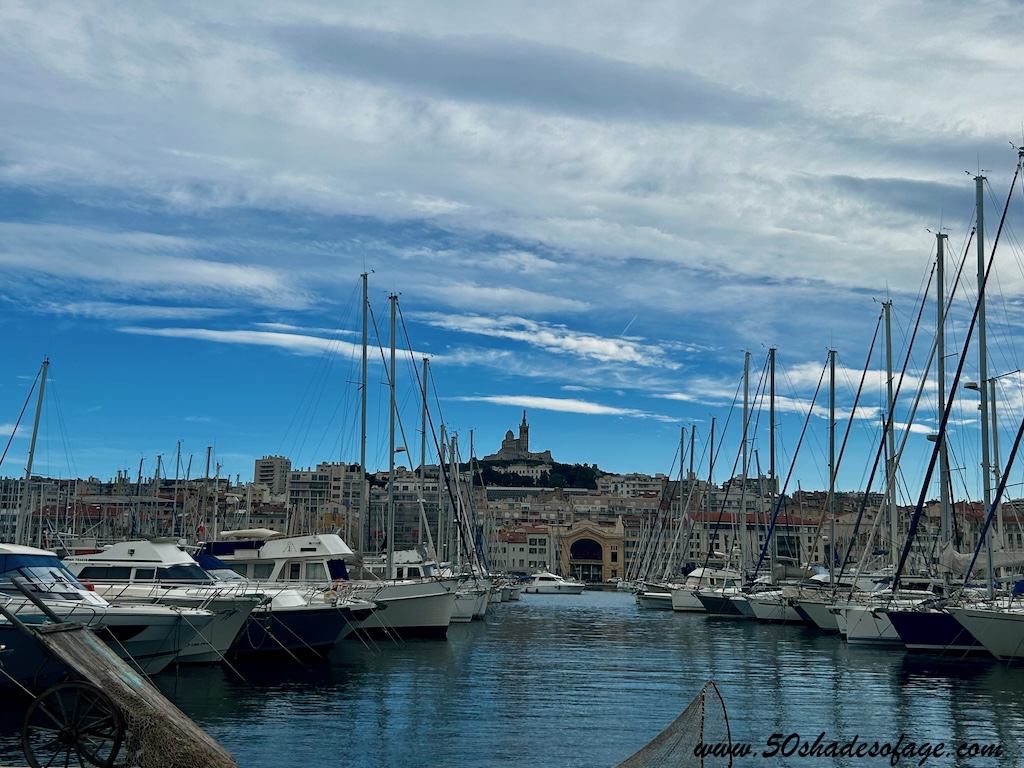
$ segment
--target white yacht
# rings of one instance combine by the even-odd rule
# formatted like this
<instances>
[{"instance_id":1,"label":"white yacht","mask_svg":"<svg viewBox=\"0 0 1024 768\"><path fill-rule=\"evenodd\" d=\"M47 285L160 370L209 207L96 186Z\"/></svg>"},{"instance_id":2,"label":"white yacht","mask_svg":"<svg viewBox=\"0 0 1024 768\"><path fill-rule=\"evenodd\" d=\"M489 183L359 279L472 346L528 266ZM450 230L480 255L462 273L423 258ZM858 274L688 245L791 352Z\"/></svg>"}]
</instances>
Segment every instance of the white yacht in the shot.
<instances>
[{"instance_id":1,"label":"white yacht","mask_svg":"<svg viewBox=\"0 0 1024 768\"><path fill-rule=\"evenodd\" d=\"M425 637L445 638L452 619L459 579L441 577L436 562L415 551L393 553L391 574L385 574L386 566L381 559L360 558L337 534L315 534L285 536L267 529L224 531L218 541L205 543L203 553L213 555L245 577L269 584L314 590L333 584L334 591L373 600L386 610L376 611L360 624L359 631L378 636Z\"/></svg>"},{"instance_id":2,"label":"white yacht","mask_svg":"<svg viewBox=\"0 0 1024 768\"><path fill-rule=\"evenodd\" d=\"M180 660L185 663L205 663L257 654L324 655L377 607L373 604L332 595L329 599L314 600L291 589L261 585L244 579L234 572L210 574L174 539L156 539L120 542L96 553L68 557L63 561L70 570L109 600L119 604L154 603L180 605L201 604L213 611L217 618L208 631L190 645Z\"/></svg>"},{"instance_id":3,"label":"white yacht","mask_svg":"<svg viewBox=\"0 0 1024 768\"><path fill-rule=\"evenodd\" d=\"M530 580L524 583L522 589L523 593L546 594L580 594L585 590L586 584L575 579L569 580L551 572L542 571L534 574Z\"/></svg>"},{"instance_id":4,"label":"white yacht","mask_svg":"<svg viewBox=\"0 0 1024 768\"><path fill-rule=\"evenodd\" d=\"M9 609L24 620L41 619L48 610L60 620L78 622L93 630L119 657L133 664L145 674L157 674L173 661L213 621L214 613L201 608L146 604L113 605L88 586L79 582L54 553L32 547L0 543L0 592L10 599ZM17 578L45 607L45 611L22 594L15 584Z\"/></svg>"}]
</instances>

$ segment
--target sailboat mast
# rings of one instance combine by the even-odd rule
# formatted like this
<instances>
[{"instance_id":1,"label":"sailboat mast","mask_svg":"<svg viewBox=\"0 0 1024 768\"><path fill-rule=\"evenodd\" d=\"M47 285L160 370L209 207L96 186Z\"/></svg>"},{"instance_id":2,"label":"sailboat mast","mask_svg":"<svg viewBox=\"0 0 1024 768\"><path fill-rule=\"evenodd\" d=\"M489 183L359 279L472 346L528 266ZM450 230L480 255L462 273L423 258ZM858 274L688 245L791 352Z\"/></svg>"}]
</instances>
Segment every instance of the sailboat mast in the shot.
<instances>
[{"instance_id":1,"label":"sailboat mast","mask_svg":"<svg viewBox=\"0 0 1024 768\"><path fill-rule=\"evenodd\" d=\"M743 394L743 423L741 453L741 488L739 513L740 519L739 525L740 543L740 561L744 570L748 563L749 545L748 541L746 499L747 491L748 452L749 410L749 367L750 355L749 351L744 353Z\"/></svg>"},{"instance_id":2,"label":"sailboat mast","mask_svg":"<svg viewBox=\"0 0 1024 768\"><path fill-rule=\"evenodd\" d=\"M937 254L936 271L937 295L937 321L936 340L937 356L938 418L940 424L946 405L945 331L944 333L946 307L945 288L944 244L947 236L941 233L936 233ZM940 515L940 536L943 543L952 541L952 522L950 509L949 476L950 471L944 433L935 437L939 441Z\"/></svg>"},{"instance_id":3,"label":"sailboat mast","mask_svg":"<svg viewBox=\"0 0 1024 768\"><path fill-rule=\"evenodd\" d=\"M778 486L776 479L775 401L775 374L776 348L769 348L769 470L771 486L769 491L770 499L770 508L774 510L776 503L776 497ZM772 572L775 562L775 556L777 548L777 540L770 549Z\"/></svg>"},{"instance_id":4,"label":"sailboat mast","mask_svg":"<svg viewBox=\"0 0 1024 768\"><path fill-rule=\"evenodd\" d=\"M359 522L358 526L359 544L357 549L360 555L366 550L368 523L368 499L369 489L367 481L366 462L367 414L368 356L368 273L362 273L362 323L361 396L360 462Z\"/></svg>"},{"instance_id":5,"label":"sailboat mast","mask_svg":"<svg viewBox=\"0 0 1024 768\"><path fill-rule=\"evenodd\" d=\"M419 494L420 522L417 527L418 531L417 543L423 543L423 528L428 522L424 511L425 497L425 475L427 442L426 438L427 432L428 399L427 395L428 385L429 361L425 356L422 361L422 376L423 396L421 430L421 461L419 481Z\"/></svg>"},{"instance_id":6,"label":"sailboat mast","mask_svg":"<svg viewBox=\"0 0 1024 768\"><path fill-rule=\"evenodd\" d=\"M829 399L829 471L828 512L830 522L829 545L829 565L830 583L834 582L835 574L835 498L836 462L835 439L836 422L835 413L835 364L836 352L832 348L829 352L829 376L830 380Z\"/></svg>"},{"instance_id":7,"label":"sailboat mast","mask_svg":"<svg viewBox=\"0 0 1024 768\"><path fill-rule=\"evenodd\" d=\"M178 499L180 491L180 477L179 479L181 464L181 440L177 442L175 467L174 500L172 506L172 524L171 535L177 537L179 528L178 523Z\"/></svg>"},{"instance_id":8,"label":"sailboat mast","mask_svg":"<svg viewBox=\"0 0 1024 768\"><path fill-rule=\"evenodd\" d=\"M829 381L829 462L829 483L827 499L827 511L831 524L829 536L829 564L830 582L834 571L835 559L834 555L835 543L835 535L834 531L835 519L835 481L837 469L836 464L835 433L836 428L835 405L835 363L836 353L834 349L830 349L828 353Z\"/></svg>"},{"instance_id":9,"label":"sailboat mast","mask_svg":"<svg viewBox=\"0 0 1024 768\"><path fill-rule=\"evenodd\" d=\"M975 177L977 228L976 234L978 270L977 276L979 289L978 308L978 335L979 375L978 388L980 399L981 423L981 448L982 488L984 509L988 511L991 501L990 448L988 390L987 341L985 299L986 262L985 257L983 185L986 177L979 175ZM988 564L989 598L994 597L994 580L992 531L990 527L985 542Z\"/></svg>"},{"instance_id":10,"label":"sailboat mast","mask_svg":"<svg viewBox=\"0 0 1024 768\"><path fill-rule=\"evenodd\" d=\"M387 578L393 578L394 556L395 543L394 538L395 529L394 500L395 468L395 434L396 406L395 383L396 359L396 341L395 337L397 296L393 294L389 295L390 308L390 364L389 387L390 397L389 420L389 469L388 492L386 555L387 567Z\"/></svg>"},{"instance_id":11,"label":"sailboat mast","mask_svg":"<svg viewBox=\"0 0 1024 768\"><path fill-rule=\"evenodd\" d=\"M46 375L50 361L45 357L40 370L40 384L29 450L27 456L26 471L22 493L22 507L17 519L15 535L15 541L19 544L27 543L30 536L31 507L28 503L32 469L44 394Z\"/></svg>"},{"instance_id":12,"label":"sailboat mast","mask_svg":"<svg viewBox=\"0 0 1024 768\"><path fill-rule=\"evenodd\" d=\"M893 568L895 574L897 564L896 543L898 536L898 522L895 499L896 458L894 428L894 379L892 359L891 310L891 301L883 304L885 315L886 368L887 404L887 427L885 436L887 448L887 500L890 528L890 538L889 547Z\"/></svg>"}]
</instances>

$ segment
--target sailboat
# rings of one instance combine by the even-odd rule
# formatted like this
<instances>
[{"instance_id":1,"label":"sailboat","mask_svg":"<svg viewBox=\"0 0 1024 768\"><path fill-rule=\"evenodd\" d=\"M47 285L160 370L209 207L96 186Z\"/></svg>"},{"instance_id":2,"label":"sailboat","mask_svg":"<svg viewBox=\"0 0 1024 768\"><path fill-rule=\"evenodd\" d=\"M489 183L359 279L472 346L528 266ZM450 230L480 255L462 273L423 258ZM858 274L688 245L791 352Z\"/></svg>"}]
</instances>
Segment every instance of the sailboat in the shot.
<instances>
[{"instance_id":1,"label":"sailboat","mask_svg":"<svg viewBox=\"0 0 1024 768\"><path fill-rule=\"evenodd\" d=\"M980 652L982 647L1000 658L1024 657L1024 651L1016 651L1024 634L1024 625L1006 617L1015 615L1013 594L998 600L995 595L995 555L990 524L999 509L1009 470L1024 430L1022 421L1011 455L994 498L991 483L990 448L997 445L994 411L995 378L989 378L986 333L985 291L995 254L995 243L986 264L984 233L983 176L975 177L976 189L978 296L971 328L977 327L979 383L974 386L964 385L978 390L981 402L981 447L983 474L983 498L987 514L973 557L965 570L964 585L954 599L891 617L901 626L900 637L905 637L908 649L937 651L953 650L959 653ZM986 550L988 606L967 603L970 593L968 585L973 567L983 546ZM1021 177L1024 149L1019 149L1017 165L995 242L998 242L1017 180ZM929 466L929 474L934 466L937 454L944 459L943 433L949 416L949 404L942 412L939 434ZM898 566L902 569L921 515L923 492ZM946 547L943 560L944 565L957 565L958 558L952 555L944 517L943 530ZM955 389L963 367L963 356L953 381ZM989 409L992 413L991 436L989 432ZM991 404L987 396L989 386L993 395Z\"/></svg>"},{"instance_id":2,"label":"sailboat","mask_svg":"<svg viewBox=\"0 0 1024 768\"><path fill-rule=\"evenodd\" d=\"M749 424L749 371L750 353L745 351L743 374L742 435L739 457L740 465L739 474L734 479L738 479L741 485L738 511L733 515L734 529L736 533L736 544L732 553L738 556L739 566L738 570L742 574L747 564L747 552L749 545L747 538L747 498L748 484L747 480L748 466L747 451ZM726 581L719 587L703 587L696 590L695 595L709 615L728 618L753 618L754 614L741 580L739 583ZM729 483L719 516L719 522L724 516L724 510L733 484Z\"/></svg>"},{"instance_id":3,"label":"sailboat","mask_svg":"<svg viewBox=\"0 0 1024 768\"><path fill-rule=\"evenodd\" d=\"M452 618L459 579L443 575L433 554L425 545L403 552L391 546L395 539L394 502L396 442L395 361L396 356L395 331L397 295L389 298L391 339L389 375L390 403L390 447L387 519L387 550L382 556L365 554L354 550L336 533L319 531L289 537L273 531L256 532L243 530L221 533L220 540L204 544L204 554L214 555L244 576L268 583L315 591L329 587L336 592L372 601L385 609L374 612L360 624L358 634L381 637L422 638L446 638ZM365 468L367 366L367 274L363 274L363 387L361 445L361 466ZM367 495L365 484L360 497L360 539L365 537L367 515Z\"/></svg>"},{"instance_id":4,"label":"sailboat","mask_svg":"<svg viewBox=\"0 0 1024 768\"><path fill-rule=\"evenodd\" d=\"M913 603L908 607L890 606L884 612L907 650L958 654L985 653L985 649L965 626L946 610L948 599L927 599ZM944 331L947 308L945 296L945 233L936 233L936 260L937 308L936 357L938 401L938 413L940 421L946 406L946 392ZM932 437L938 445L939 457L940 540L944 548L952 548L948 457L944 434L940 432ZM983 249L984 237L983 230L979 229L977 233L979 247Z\"/></svg>"}]
</instances>

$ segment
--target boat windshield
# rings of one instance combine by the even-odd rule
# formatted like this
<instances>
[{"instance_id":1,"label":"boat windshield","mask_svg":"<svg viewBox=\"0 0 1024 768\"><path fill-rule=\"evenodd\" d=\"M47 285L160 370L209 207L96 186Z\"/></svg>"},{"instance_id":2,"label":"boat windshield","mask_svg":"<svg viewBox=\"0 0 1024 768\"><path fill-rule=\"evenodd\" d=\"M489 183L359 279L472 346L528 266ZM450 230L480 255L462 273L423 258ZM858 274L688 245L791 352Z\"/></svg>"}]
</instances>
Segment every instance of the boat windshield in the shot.
<instances>
[{"instance_id":1,"label":"boat windshield","mask_svg":"<svg viewBox=\"0 0 1024 768\"><path fill-rule=\"evenodd\" d=\"M209 576L216 580L223 581L247 581L247 579L242 575L229 567L222 568L216 568L208 571Z\"/></svg>"},{"instance_id":2,"label":"boat windshield","mask_svg":"<svg viewBox=\"0 0 1024 768\"><path fill-rule=\"evenodd\" d=\"M208 582L211 580L209 574L201 567L197 564L180 564L166 567L161 567L157 569L157 579L161 581L193 581Z\"/></svg>"},{"instance_id":3,"label":"boat windshield","mask_svg":"<svg viewBox=\"0 0 1024 768\"><path fill-rule=\"evenodd\" d=\"M56 556L34 555L0 555L0 591L9 592L18 591L13 582L14 577L21 577L31 584L36 591L55 594L64 599L82 599L82 593L86 590Z\"/></svg>"}]
</instances>

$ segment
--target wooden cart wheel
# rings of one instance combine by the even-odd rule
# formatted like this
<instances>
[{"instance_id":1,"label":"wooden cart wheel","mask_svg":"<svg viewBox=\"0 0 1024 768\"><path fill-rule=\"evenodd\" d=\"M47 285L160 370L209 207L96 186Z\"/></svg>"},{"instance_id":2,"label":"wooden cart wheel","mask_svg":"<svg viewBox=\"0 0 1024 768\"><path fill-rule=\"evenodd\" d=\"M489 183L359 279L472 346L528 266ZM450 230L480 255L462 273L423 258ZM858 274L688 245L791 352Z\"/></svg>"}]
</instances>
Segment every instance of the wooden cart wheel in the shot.
<instances>
[{"instance_id":1,"label":"wooden cart wheel","mask_svg":"<svg viewBox=\"0 0 1024 768\"><path fill-rule=\"evenodd\" d=\"M32 701L27 711L22 732L23 750L31 768L85 768L89 767L112 768L124 738L125 728L121 713L111 698L98 687L88 682L65 682L49 688Z\"/></svg>"}]
</instances>

